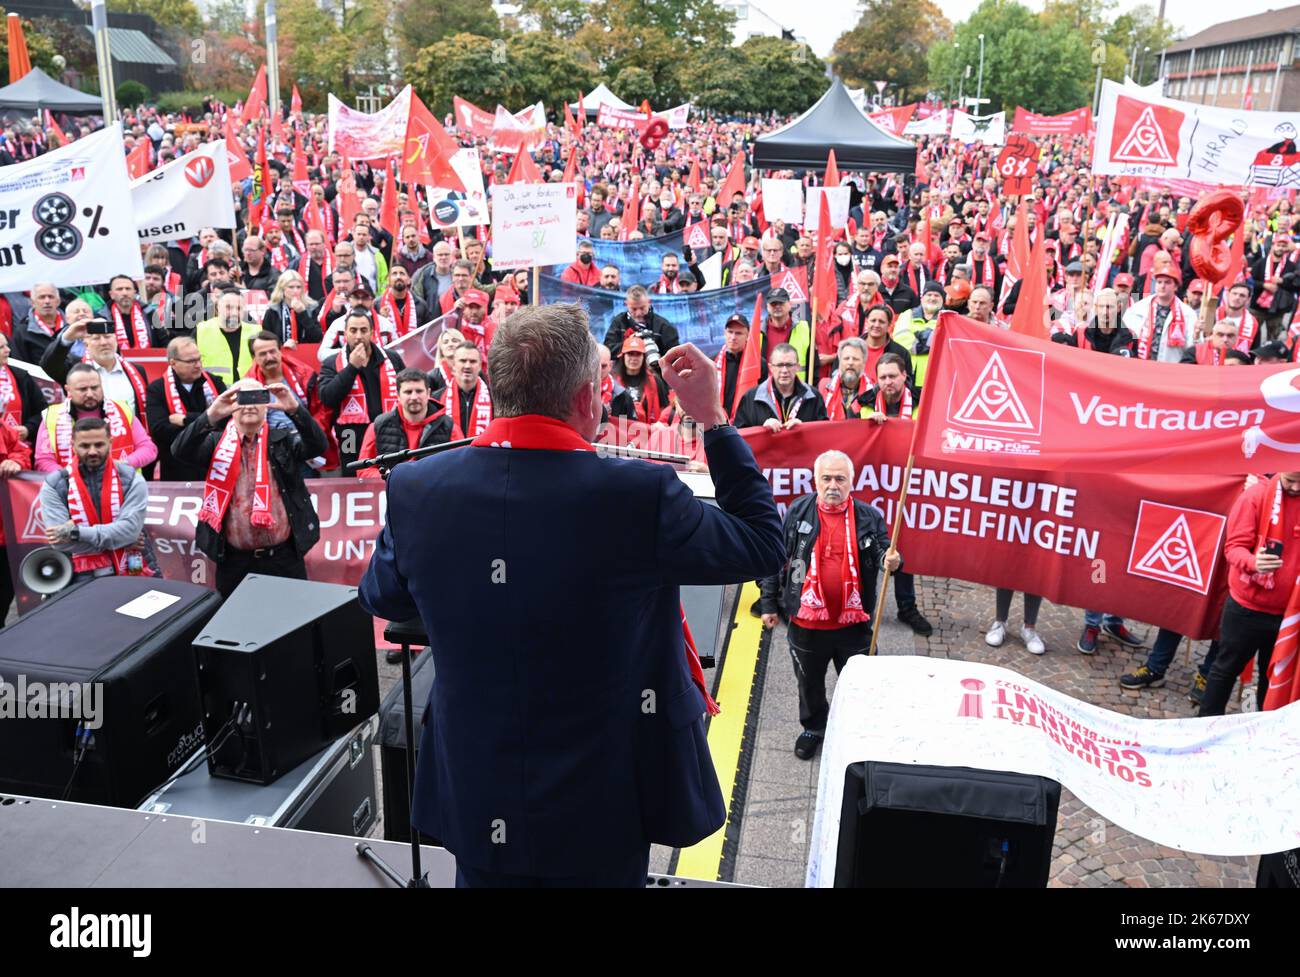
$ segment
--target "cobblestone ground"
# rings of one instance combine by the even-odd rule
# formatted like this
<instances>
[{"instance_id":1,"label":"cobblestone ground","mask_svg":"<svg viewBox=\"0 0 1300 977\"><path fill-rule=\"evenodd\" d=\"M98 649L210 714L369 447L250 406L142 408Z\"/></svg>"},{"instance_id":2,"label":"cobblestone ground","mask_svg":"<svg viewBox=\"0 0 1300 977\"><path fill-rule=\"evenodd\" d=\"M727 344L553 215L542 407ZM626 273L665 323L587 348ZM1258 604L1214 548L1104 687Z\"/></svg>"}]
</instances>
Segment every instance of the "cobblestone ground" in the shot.
<instances>
[{"instance_id":1,"label":"cobblestone ground","mask_svg":"<svg viewBox=\"0 0 1300 977\"><path fill-rule=\"evenodd\" d=\"M1028 654L1019 636L1023 607L1019 596L1013 601L1007 640L1000 649L987 647L983 632L993 618L994 594L990 587L953 580L926 579L919 589L922 610L936 628L930 639L916 638L918 654L1002 665L1073 697L1113 711L1144 718L1179 718L1194 715L1195 708L1186 698L1196 666L1203 658L1208 642L1193 642L1189 659L1186 641L1181 647L1161 689L1133 692L1120 688L1118 677L1145 663L1146 649L1129 649L1104 636L1094 656L1081 655L1075 645L1082 628L1082 612L1044 602L1037 627L1049 651L1040 657ZM1257 858L1202 856L1159 846L1126 831L1103 819L1063 788L1049 886L1212 887L1253 887ZM1130 621L1130 628L1150 646L1157 629ZM1238 710L1235 695L1229 711Z\"/></svg>"}]
</instances>

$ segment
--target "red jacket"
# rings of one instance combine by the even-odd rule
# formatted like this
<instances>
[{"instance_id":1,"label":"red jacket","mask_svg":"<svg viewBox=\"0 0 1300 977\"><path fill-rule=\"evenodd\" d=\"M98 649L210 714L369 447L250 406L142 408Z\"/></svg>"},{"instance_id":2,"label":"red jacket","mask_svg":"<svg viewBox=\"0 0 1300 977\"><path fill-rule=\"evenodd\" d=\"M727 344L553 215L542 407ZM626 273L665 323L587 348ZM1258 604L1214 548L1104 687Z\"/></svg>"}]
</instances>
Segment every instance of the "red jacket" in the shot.
<instances>
[{"instance_id":1,"label":"red jacket","mask_svg":"<svg viewBox=\"0 0 1300 977\"><path fill-rule=\"evenodd\" d=\"M600 282L600 271L595 261L588 265L584 265L579 261L575 260L560 276L563 281L594 287L598 287Z\"/></svg>"},{"instance_id":2,"label":"red jacket","mask_svg":"<svg viewBox=\"0 0 1300 977\"><path fill-rule=\"evenodd\" d=\"M18 430L0 420L0 462L11 460L17 462L21 470L28 471L32 469L32 448L20 438ZM5 546L5 537L2 523L0 523L0 547Z\"/></svg>"},{"instance_id":3,"label":"red jacket","mask_svg":"<svg viewBox=\"0 0 1300 977\"><path fill-rule=\"evenodd\" d=\"M1300 574L1300 497L1292 497L1283 493L1283 508L1280 531L1283 547L1283 567L1273 574L1274 586L1269 590L1250 578L1255 570L1255 552L1261 544L1259 537L1261 507L1271 507L1272 501L1270 494L1271 480L1262 477L1259 482L1241 495L1230 512L1224 553L1228 566L1230 596L1242 607L1262 613L1280 615L1284 613L1292 591L1292 583Z\"/></svg>"}]
</instances>

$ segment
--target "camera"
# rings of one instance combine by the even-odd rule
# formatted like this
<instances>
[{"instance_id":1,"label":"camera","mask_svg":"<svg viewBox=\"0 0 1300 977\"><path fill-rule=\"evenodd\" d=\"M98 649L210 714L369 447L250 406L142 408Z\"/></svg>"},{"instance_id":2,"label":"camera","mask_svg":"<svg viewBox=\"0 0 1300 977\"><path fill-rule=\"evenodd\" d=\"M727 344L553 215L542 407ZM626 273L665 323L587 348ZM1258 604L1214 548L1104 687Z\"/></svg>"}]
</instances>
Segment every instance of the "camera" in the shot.
<instances>
[{"instance_id":1,"label":"camera","mask_svg":"<svg viewBox=\"0 0 1300 977\"><path fill-rule=\"evenodd\" d=\"M660 351L654 338L652 331L645 326L636 330L636 335L645 341L645 358L647 366L651 366L659 362L661 356Z\"/></svg>"},{"instance_id":2,"label":"camera","mask_svg":"<svg viewBox=\"0 0 1300 977\"><path fill-rule=\"evenodd\" d=\"M263 405L268 405L272 402L271 390L263 388L261 389L242 389L238 392L236 402L238 406Z\"/></svg>"},{"instance_id":3,"label":"camera","mask_svg":"<svg viewBox=\"0 0 1300 977\"><path fill-rule=\"evenodd\" d=\"M110 334L114 331L112 325L108 320L100 318L95 318L86 321L86 329L87 335L106 335Z\"/></svg>"}]
</instances>

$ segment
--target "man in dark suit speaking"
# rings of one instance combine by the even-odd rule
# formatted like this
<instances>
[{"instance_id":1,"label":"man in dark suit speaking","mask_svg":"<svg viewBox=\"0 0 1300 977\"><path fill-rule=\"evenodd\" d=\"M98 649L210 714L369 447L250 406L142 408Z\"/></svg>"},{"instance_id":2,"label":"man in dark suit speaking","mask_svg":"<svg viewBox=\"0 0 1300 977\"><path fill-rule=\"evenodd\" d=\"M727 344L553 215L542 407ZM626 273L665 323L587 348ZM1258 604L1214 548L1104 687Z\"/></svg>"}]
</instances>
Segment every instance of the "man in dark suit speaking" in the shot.
<instances>
[{"instance_id":1,"label":"man in dark suit speaking","mask_svg":"<svg viewBox=\"0 0 1300 977\"><path fill-rule=\"evenodd\" d=\"M706 745L703 717L709 701L697 665L684 646L678 586L734 583L777 573L783 561L780 519L766 481L720 406L717 371L710 359L692 345L676 346L661 359L662 374L701 429L719 508L701 503L668 466L602 457L590 447L602 415L598 353L584 310L574 304L522 308L499 326L488 359L495 420L470 446L400 466L389 479L387 523L361 586L362 605L390 621L420 616L429 637L435 675L419 757L412 821L423 831L442 840L457 859L459 886L641 886L646 880L650 844L686 847L718 830L726 810Z\"/></svg>"}]
</instances>

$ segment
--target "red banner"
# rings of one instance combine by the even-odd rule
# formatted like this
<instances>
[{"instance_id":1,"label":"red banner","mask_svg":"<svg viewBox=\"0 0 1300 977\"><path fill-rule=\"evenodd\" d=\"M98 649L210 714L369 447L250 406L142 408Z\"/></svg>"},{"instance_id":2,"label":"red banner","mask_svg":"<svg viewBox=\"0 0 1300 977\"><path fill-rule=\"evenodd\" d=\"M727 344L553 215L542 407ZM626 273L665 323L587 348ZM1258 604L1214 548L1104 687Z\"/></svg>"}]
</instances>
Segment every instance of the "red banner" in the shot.
<instances>
[{"instance_id":1,"label":"red banner","mask_svg":"<svg viewBox=\"0 0 1300 977\"><path fill-rule=\"evenodd\" d=\"M1098 354L991 327L952 313L942 313L927 374L916 453L920 457L1020 469L1177 474L1233 474L1300 470L1300 368L1293 365L1239 369L1152 362ZM1189 344L1197 324L1185 323Z\"/></svg>"},{"instance_id":2,"label":"red banner","mask_svg":"<svg viewBox=\"0 0 1300 977\"><path fill-rule=\"evenodd\" d=\"M491 137L496 116L457 96L453 96L453 101L455 125L459 132L468 132L477 138L487 138Z\"/></svg>"},{"instance_id":3,"label":"red banner","mask_svg":"<svg viewBox=\"0 0 1300 977\"><path fill-rule=\"evenodd\" d=\"M898 548L909 571L926 576L949 577L1042 595L1057 604L1108 611L1201 638L1216 636L1226 588L1226 565L1222 557L1227 513L1242 488L1239 477L1130 476L981 469L944 459L935 465L918 461L912 469ZM855 464L855 496L879 509L892 527L913 431L912 421L893 419L882 425L857 421L803 424L780 434L751 428L745 434L782 510L797 497L813 493L813 464L818 454L831 449L846 451Z\"/></svg>"},{"instance_id":4,"label":"red banner","mask_svg":"<svg viewBox=\"0 0 1300 977\"><path fill-rule=\"evenodd\" d=\"M374 542L384 524L386 512L385 482L378 479L319 479L306 482L320 521L321 539L305 559L310 580L357 586L373 550ZM149 499L145 528L164 577L215 587L215 572L212 562L194 547L194 531L202 500L202 483L148 482ZM3 520L7 552L16 587L20 613L30 609L39 598L18 583L18 569L25 554L46 545L38 495L43 478L26 475L0 481L0 516Z\"/></svg>"},{"instance_id":5,"label":"red banner","mask_svg":"<svg viewBox=\"0 0 1300 977\"><path fill-rule=\"evenodd\" d=\"M1086 106L1073 111L1054 116L1040 115L1019 107L1016 110L1011 131L1034 135L1083 135L1089 132L1093 123L1091 108Z\"/></svg>"},{"instance_id":6,"label":"red banner","mask_svg":"<svg viewBox=\"0 0 1300 977\"><path fill-rule=\"evenodd\" d=\"M917 103L884 109L869 113L869 118L881 128L894 135L901 136L917 110Z\"/></svg>"},{"instance_id":7,"label":"red banner","mask_svg":"<svg viewBox=\"0 0 1300 977\"><path fill-rule=\"evenodd\" d=\"M1013 195L1022 196L1030 193L1037 168L1038 156L1038 147L1022 134L1014 133L1008 139L1007 144L997 159L996 169L1003 178L1003 193Z\"/></svg>"}]
</instances>

